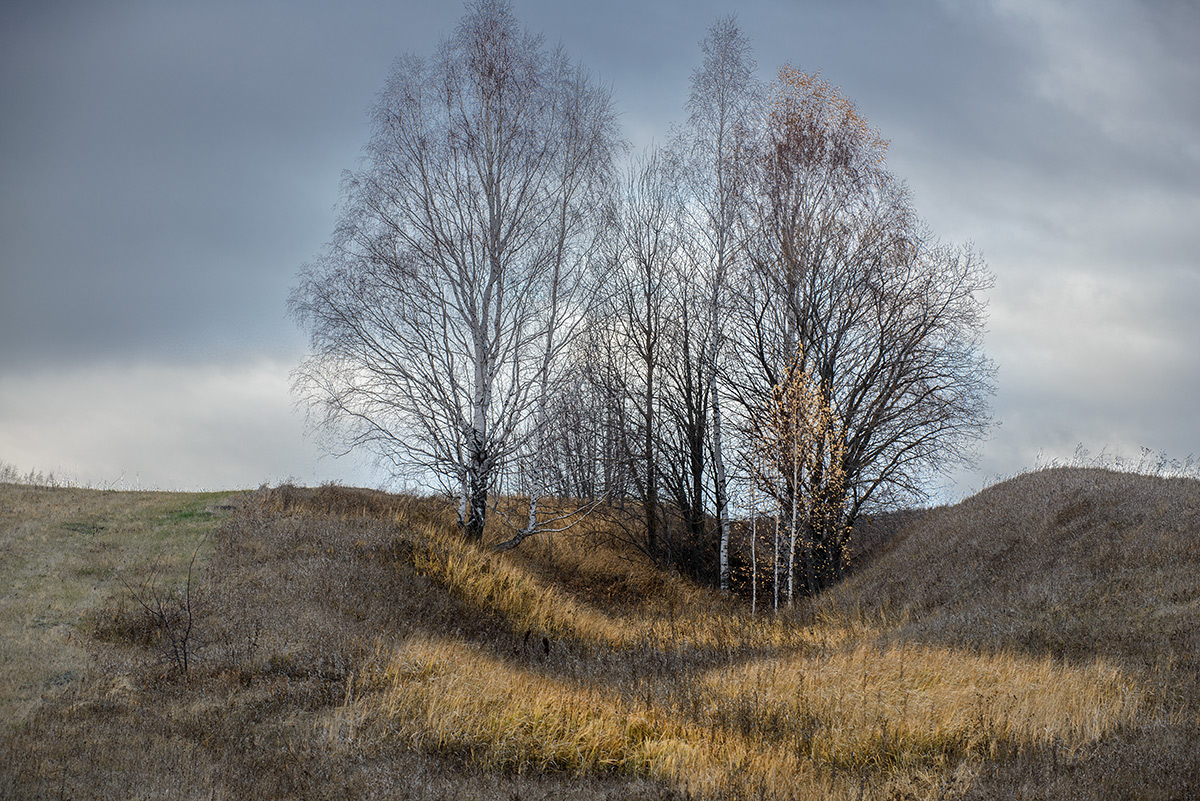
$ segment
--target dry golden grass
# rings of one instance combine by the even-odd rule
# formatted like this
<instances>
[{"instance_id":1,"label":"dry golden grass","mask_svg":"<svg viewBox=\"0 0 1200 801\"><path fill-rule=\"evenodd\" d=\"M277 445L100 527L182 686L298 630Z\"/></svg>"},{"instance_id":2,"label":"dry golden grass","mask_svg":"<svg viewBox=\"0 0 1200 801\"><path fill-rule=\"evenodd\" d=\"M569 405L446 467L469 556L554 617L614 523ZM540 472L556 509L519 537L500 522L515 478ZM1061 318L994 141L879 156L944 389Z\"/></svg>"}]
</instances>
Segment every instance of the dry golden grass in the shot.
<instances>
[{"instance_id":1,"label":"dry golden grass","mask_svg":"<svg viewBox=\"0 0 1200 801\"><path fill-rule=\"evenodd\" d=\"M350 689L346 702L329 724L329 736L346 747L394 739L414 749L457 755L487 769L521 772L622 773L659 778L700 797L854 797L866 787L877 793L900 782L932 792L951 783L962 761L1004 755L1042 746L1063 747L1067 754L1136 719L1143 699L1130 680L1109 668L1074 669L1010 657L976 657L907 645L881 650L864 644L827 655L772 659L661 681L649 703L601 684L571 682L522 669L467 643L415 638L390 651L380 651Z\"/></svg>"},{"instance_id":2,"label":"dry golden grass","mask_svg":"<svg viewBox=\"0 0 1200 801\"><path fill-rule=\"evenodd\" d=\"M908 781L939 771L944 782L962 762L1049 749L1065 758L1138 721L1147 708L1147 692L1128 674L1095 658L1076 664L1005 650L958 649L905 642L885 619L871 626L833 610L804 624L796 618L756 620L676 578L655 573L632 556L561 537L514 557L469 546L455 537L430 530L416 564L474 609L491 611L521 627L625 654L633 662L646 652L668 650L689 655L664 676L637 677L622 687L595 686L605 671L559 670L576 680L565 685L447 642L408 642L361 680L379 692L359 696L346 710L348 730L389 731L408 743L468 754L479 764L512 769L616 770L649 773L691 791L788 797L800 786L826 795L884 788L906 770ZM606 579L638 601L617 606L591 604ZM673 772L645 757L646 742L672 755ZM650 739L630 738L623 721L643 720ZM841 781L818 782L824 768L842 772ZM870 771L868 785L846 781Z\"/></svg>"},{"instance_id":3,"label":"dry golden grass","mask_svg":"<svg viewBox=\"0 0 1200 801\"><path fill-rule=\"evenodd\" d=\"M341 711L332 735L349 741L395 736L418 748L461 754L486 767L518 771L619 772L642 773L681 781L681 755L697 756L700 734L650 708L638 710L604 688L581 685L520 668L467 643L414 637L395 650L382 651L350 690L351 698Z\"/></svg>"},{"instance_id":4,"label":"dry golden grass","mask_svg":"<svg viewBox=\"0 0 1200 801\"><path fill-rule=\"evenodd\" d=\"M176 797L259 798L1025 798L1194 797L1200 782L1200 742L1193 606L1196 602L1198 485L1071 470L1026 475L916 521L849 582L817 603L780 616L760 615L654 568L610 542L595 520L504 554L464 543L453 532L453 513L439 501L336 488L261 490L243 504L214 540L195 664L185 677L165 670L137 643L93 644L97 667L37 708L14 736L0 738L1 796L104 798L133 786Z\"/></svg>"},{"instance_id":5,"label":"dry golden grass","mask_svg":"<svg viewBox=\"0 0 1200 801\"><path fill-rule=\"evenodd\" d=\"M833 653L757 661L740 667L712 671L702 679L709 701L722 717L754 733L775 730L814 762L844 767L945 766L960 758L988 756L1059 744L1071 749L1097 741L1121 725L1135 723L1144 707L1144 694L1130 677L1102 664L1075 667L1008 654L985 655L904 643L884 645L868 640Z\"/></svg>"},{"instance_id":6,"label":"dry golden grass","mask_svg":"<svg viewBox=\"0 0 1200 801\"><path fill-rule=\"evenodd\" d=\"M447 527L434 524L419 528L414 565L472 608L504 618L514 630L531 630L550 636L608 648L709 649L787 647L802 643L814 634L790 621L766 616L750 617L744 609L679 577L653 569L640 554L620 552L596 542L595 533L585 529L573 535L530 541L520 553L500 553L467 543Z\"/></svg>"}]
</instances>

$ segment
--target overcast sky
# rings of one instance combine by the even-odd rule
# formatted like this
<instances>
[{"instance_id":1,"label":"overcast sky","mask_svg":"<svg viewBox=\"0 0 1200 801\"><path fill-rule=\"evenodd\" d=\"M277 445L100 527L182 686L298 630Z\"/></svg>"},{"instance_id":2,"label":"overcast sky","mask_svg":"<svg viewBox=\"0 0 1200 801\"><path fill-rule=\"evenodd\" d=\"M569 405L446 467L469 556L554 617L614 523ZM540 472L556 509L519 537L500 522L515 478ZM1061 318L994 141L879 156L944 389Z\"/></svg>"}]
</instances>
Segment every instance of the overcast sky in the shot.
<instances>
[{"instance_id":1,"label":"overcast sky","mask_svg":"<svg viewBox=\"0 0 1200 801\"><path fill-rule=\"evenodd\" d=\"M286 314L286 299L300 266L317 254L332 232L340 172L354 166L368 135L365 113L400 53L428 54L464 12L460 3L117 0L95 3L46 0L0 5L0 461L93 484L187 489L241 487L285 480L379 485L368 460L322 458L289 394L289 373L305 355L306 340ZM1180 459L1200 449L1200 126L1200 7L1195 0L846 1L514 0L521 23L564 47L612 87L626 133L635 150L664 139L682 109L705 29L716 17L736 12L766 81L786 62L837 83L890 142L889 165L912 188L917 209L941 239L973 242L995 274L986 351L1000 366L993 413L1002 424L982 447L979 468L955 477L948 498L1083 446L1131 457L1144 446Z\"/></svg>"}]
</instances>

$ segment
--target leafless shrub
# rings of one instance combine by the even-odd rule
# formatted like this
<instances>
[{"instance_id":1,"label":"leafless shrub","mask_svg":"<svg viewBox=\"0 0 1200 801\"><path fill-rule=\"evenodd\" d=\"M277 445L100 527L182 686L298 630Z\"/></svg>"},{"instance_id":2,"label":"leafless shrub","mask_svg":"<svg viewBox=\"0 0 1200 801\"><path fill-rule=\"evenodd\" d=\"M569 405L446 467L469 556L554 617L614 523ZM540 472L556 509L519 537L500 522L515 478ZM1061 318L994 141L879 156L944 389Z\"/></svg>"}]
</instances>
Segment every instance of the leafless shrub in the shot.
<instances>
[{"instance_id":1,"label":"leafless shrub","mask_svg":"<svg viewBox=\"0 0 1200 801\"><path fill-rule=\"evenodd\" d=\"M163 586L161 562L156 562L139 581L120 577L124 592L109 604L86 616L87 627L93 636L104 642L129 644L158 650L160 664L169 665L181 675L187 674L193 665L198 648L197 623L206 599L196 564L201 545L197 545L189 561L186 579L181 586Z\"/></svg>"},{"instance_id":2,"label":"leafless shrub","mask_svg":"<svg viewBox=\"0 0 1200 801\"><path fill-rule=\"evenodd\" d=\"M200 602L199 593L194 582L196 558L200 550L196 548L189 563L187 578L183 586L172 591L164 591L149 580L140 586L126 585L127 591L154 623L161 637L164 652L180 674L186 674L192 662L195 648L194 634L198 607Z\"/></svg>"}]
</instances>

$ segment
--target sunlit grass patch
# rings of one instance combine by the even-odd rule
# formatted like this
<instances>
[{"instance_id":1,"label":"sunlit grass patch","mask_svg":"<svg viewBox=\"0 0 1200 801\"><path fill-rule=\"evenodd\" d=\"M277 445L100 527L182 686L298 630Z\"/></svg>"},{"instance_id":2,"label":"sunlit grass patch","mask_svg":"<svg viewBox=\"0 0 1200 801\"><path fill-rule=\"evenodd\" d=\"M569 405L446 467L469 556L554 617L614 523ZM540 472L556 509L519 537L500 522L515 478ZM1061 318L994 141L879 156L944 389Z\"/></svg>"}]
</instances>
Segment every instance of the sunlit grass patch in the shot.
<instances>
[{"instance_id":1,"label":"sunlit grass patch","mask_svg":"<svg viewBox=\"0 0 1200 801\"><path fill-rule=\"evenodd\" d=\"M822 653L758 660L741 666L711 671L702 679L714 720L754 737L791 743L811 760L845 768L943 766L967 757L994 757L1024 749L1047 746L1074 748L1097 741L1117 728L1137 721L1147 699L1132 678L1099 661L1080 667L1009 653L989 654L903 643L877 644L865 637L852 647Z\"/></svg>"},{"instance_id":2,"label":"sunlit grass patch","mask_svg":"<svg viewBox=\"0 0 1200 801\"><path fill-rule=\"evenodd\" d=\"M415 748L456 755L486 769L584 774L623 773L670 781L688 792L705 794L799 782L805 769L790 750L769 744L756 745L736 733L716 732L653 706L632 703L602 685L586 686L517 668L462 642L415 639L389 653L376 654L376 665L355 680L356 697L349 698L329 730L334 738L348 741L395 738Z\"/></svg>"},{"instance_id":3,"label":"sunlit grass patch","mask_svg":"<svg viewBox=\"0 0 1200 801\"><path fill-rule=\"evenodd\" d=\"M541 570L530 569L529 560L466 542L446 527L430 525L416 529L414 565L477 610L495 613L509 622L514 630L531 630L599 646L621 648L647 645L669 650L791 647L830 636L830 632L797 625L791 618L762 615L756 617L712 592L688 584L685 579L657 571L650 577L648 569L624 563L600 547L595 565L574 545L559 546L561 555L543 553L539 557ZM647 593L644 587L632 593L635 597L647 594L649 599L632 607L618 603L602 606L583 599L559 578L561 572L601 575L605 569L610 583L628 586L657 582L658 594Z\"/></svg>"},{"instance_id":4,"label":"sunlit grass patch","mask_svg":"<svg viewBox=\"0 0 1200 801\"><path fill-rule=\"evenodd\" d=\"M419 529L413 565L420 571L437 581L477 610L495 612L507 619L514 628L534 629L551 635L610 645L621 643L627 635L613 619L592 607L578 601L559 587L513 565L502 555L489 553L469 543L442 527L426 526Z\"/></svg>"},{"instance_id":5,"label":"sunlit grass patch","mask_svg":"<svg viewBox=\"0 0 1200 801\"><path fill-rule=\"evenodd\" d=\"M692 686L684 675L675 687L662 686L652 703L643 703L605 685L574 682L528 670L463 642L416 638L390 651L377 651L369 667L358 676L329 729L332 739L353 745L391 739L424 751L453 755L486 770L638 775L669 782L685 791L705 795L795 797L796 793L820 792L832 797L854 797L856 788L903 784L930 788L951 780L962 765L1046 747L1061 749L1064 756L1136 721L1145 700L1130 678L1103 664L1079 667L1009 655L982 655L909 645L862 645L806 656L779 657L709 670Z\"/></svg>"}]
</instances>

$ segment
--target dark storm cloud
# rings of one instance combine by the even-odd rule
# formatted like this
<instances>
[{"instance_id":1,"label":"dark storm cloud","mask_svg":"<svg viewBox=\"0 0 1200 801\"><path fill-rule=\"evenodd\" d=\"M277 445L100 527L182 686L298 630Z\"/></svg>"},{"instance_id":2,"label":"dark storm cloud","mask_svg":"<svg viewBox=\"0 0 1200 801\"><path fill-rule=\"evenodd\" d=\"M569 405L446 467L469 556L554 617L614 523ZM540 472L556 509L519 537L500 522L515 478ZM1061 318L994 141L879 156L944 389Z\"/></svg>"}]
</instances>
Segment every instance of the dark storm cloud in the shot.
<instances>
[{"instance_id":1,"label":"dark storm cloud","mask_svg":"<svg viewBox=\"0 0 1200 801\"><path fill-rule=\"evenodd\" d=\"M332 230L340 171L353 166L367 136L366 111L398 53L430 54L463 13L459 3L117 3L7 3L0 15L0 457L47 470L70 462L105 475L141 461L179 486L221 482L211 467L218 450L235 454L245 476L310 475L311 450L296 449L298 421L288 415L287 374L305 345L283 308L298 267L316 254ZM1188 406L1200 387L1193 347L1200 339L1200 92L1200 14L1195 3L1166 0L821 1L572 3L515 0L516 16L611 84L626 136L636 150L667 139L671 122L680 120L700 40L714 18L736 11L766 81L785 63L822 74L845 92L890 142L889 165L905 181L935 236L976 245L996 273L988 351L1001 366L995 414L1004 421L966 484L1031 465L1039 451L1150 447L1181 456L1200 449L1200 428ZM74 413L91 423L69 437L50 434L70 408L73 385L88 404ZM111 432L84 447L89 431Z\"/></svg>"},{"instance_id":2,"label":"dark storm cloud","mask_svg":"<svg viewBox=\"0 0 1200 801\"><path fill-rule=\"evenodd\" d=\"M362 140L364 113L400 41L419 42L397 18L390 26L355 14L315 17L293 4L251 5L128 3L22 9L4 27L3 57L5 125L0 133L4 299L0 303L0 337L21 347L4 349L0 364L137 352L153 357L203 358L251 347L295 348L295 339L283 325L283 296L296 268L329 235L339 170L352 165Z\"/></svg>"},{"instance_id":3,"label":"dark storm cloud","mask_svg":"<svg viewBox=\"0 0 1200 801\"><path fill-rule=\"evenodd\" d=\"M8 121L0 133L0 173L4 178L0 234L6 290L0 304L0 338L17 344L0 354L0 366L125 354L151 358L205 359L269 347L276 354L296 352L300 340L284 318L282 300L299 264L313 255L331 231L338 174L353 164L366 135L365 112L394 56L406 50L429 53L439 37L451 31L461 8L426 11L372 3L334 10L286 3L181 5L133 2L89 6L37 5L17 7L5 22L3 103ZM992 74L994 70L946 47L980 52L979 41L964 43L953 18L940 13L917 15L891 7L817 5L800 14L784 3L745 9L742 21L757 43L764 76L788 60L804 68L825 67L834 80L845 74L847 91L886 113L905 95L920 107L921 91L953 110L961 106L932 80L947 59L962 67L940 75ZM526 23L558 42L612 85L630 138L638 148L663 139L680 111L705 27L727 7L682 2L596 4L526 3L516 9ZM882 62L889 36L911 42L900 59Z\"/></svg>"}]
</instances>

